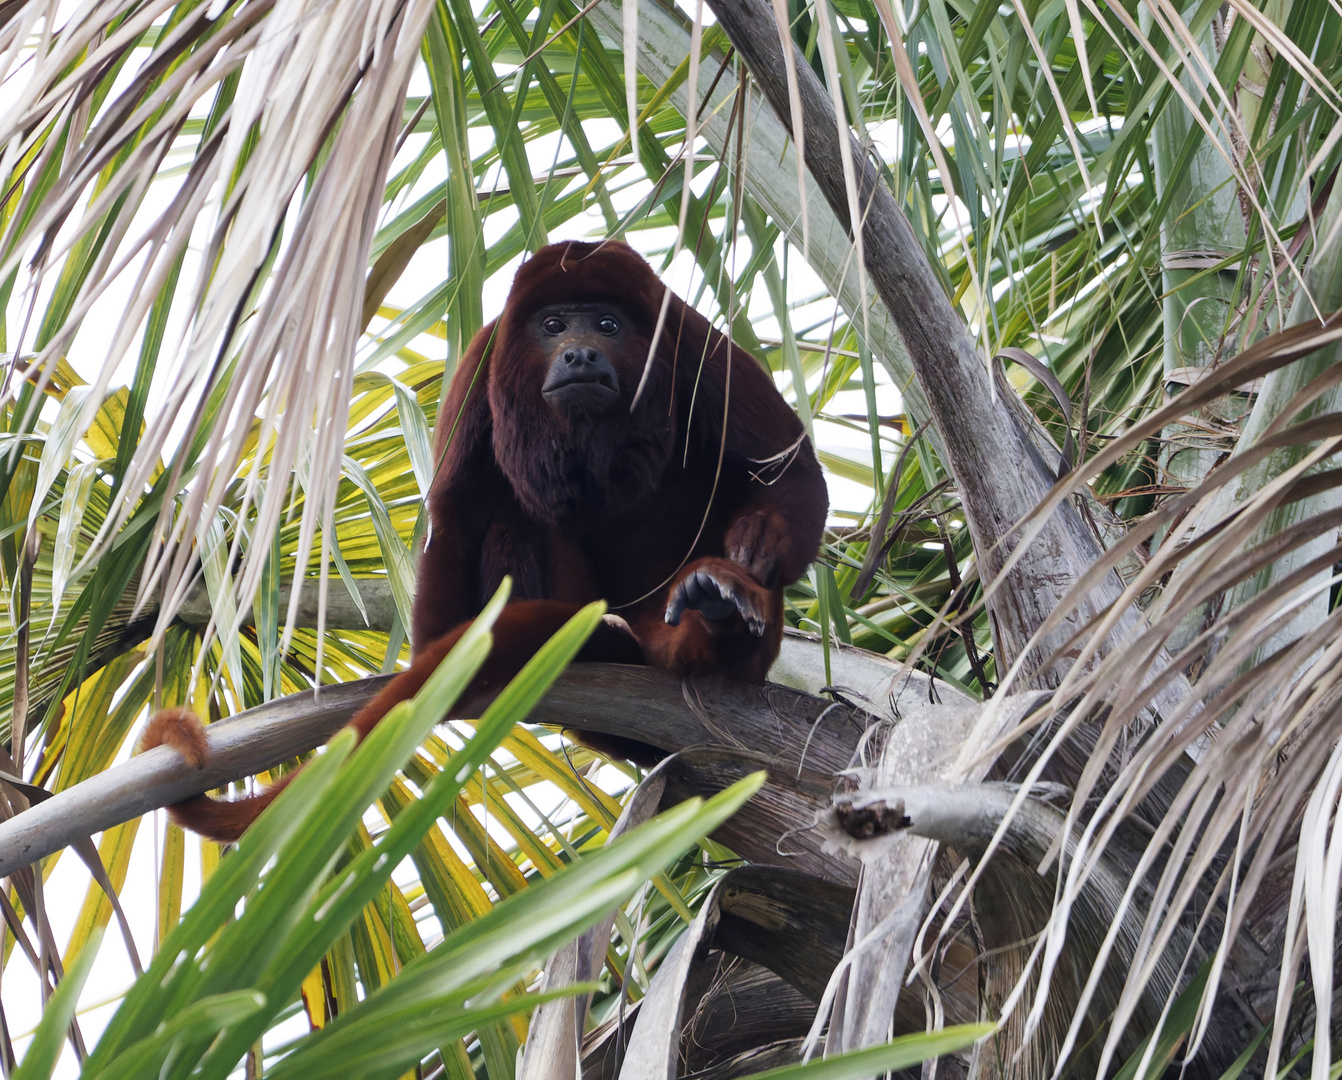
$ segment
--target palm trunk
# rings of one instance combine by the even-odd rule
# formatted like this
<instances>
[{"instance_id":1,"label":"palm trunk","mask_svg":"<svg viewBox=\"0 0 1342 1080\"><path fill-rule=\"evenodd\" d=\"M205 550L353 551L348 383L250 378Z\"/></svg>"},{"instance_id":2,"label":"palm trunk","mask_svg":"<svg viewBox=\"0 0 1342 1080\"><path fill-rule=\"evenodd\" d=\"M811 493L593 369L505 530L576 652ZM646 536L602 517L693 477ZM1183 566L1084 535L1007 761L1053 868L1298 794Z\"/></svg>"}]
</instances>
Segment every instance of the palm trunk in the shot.
<instances>
[{"instance_id":1,"label":"palm trunk","mask_svg":"<svg viewBox=\"0 0 1342 1080\"><path fill-rule=\"evenodd\" d=\"M1153 155L1157 195L1170 201L1161 226L1161 250L1164 336L1163 365L1166 390L1172 394L1195 380L1200 369L1210 366L1237 350L1230 314L1237 274L1234 265L1224 266L1242 252L1246 238L1236 183L1231 168L1216 145L1204 138L1185 167L1180 165L1194 122L1178 100L1172 98L1156 121ZM1179 488L1196 487L1228 449L1228 434L1240 416L1235 414L1236 397L1199 409L1188 421L1165 428L1160 456L1161 482ZM1198 42L1212 64L1217 56L1211 25Z\"/></svg>"},{"instance_id":2,"label":"palm trunk","mask_svg":"<svg viewBox=\"0 0 1342 1080\"><path fill-rule=\"evenodd\" d=\"M987 602L1000 671L1033 647L1037 669L1024 676L1026 685L1049 686L1060 677L1061 670L1041 668L1038 663L1069 640L1085 610L1079 610L1035 643L1035 636L1074 584L1103 553L1097 538L1069 503L1059 509L1024 551L1017 551L1016 524L1029 516L1052 485L1052 475L1007 402L990 387L987 369L962 320L944 292L903 213L845 126L857 179L866 272L896 326L945 448L945 460L963 503L979 566L990 589ZM785 126L791 117L784 60L772 11L764 0L710 0L711 8ZM847 190L839 167L841 139L830 100L810 68L800 60L797 69L806 133L806 164L836 218L852 234ZM1097 610L1117 597L1121 585L1112 574L1090 598ZM1019 558L999 582L1009 554Z\"/></svg>"}]
</instances>

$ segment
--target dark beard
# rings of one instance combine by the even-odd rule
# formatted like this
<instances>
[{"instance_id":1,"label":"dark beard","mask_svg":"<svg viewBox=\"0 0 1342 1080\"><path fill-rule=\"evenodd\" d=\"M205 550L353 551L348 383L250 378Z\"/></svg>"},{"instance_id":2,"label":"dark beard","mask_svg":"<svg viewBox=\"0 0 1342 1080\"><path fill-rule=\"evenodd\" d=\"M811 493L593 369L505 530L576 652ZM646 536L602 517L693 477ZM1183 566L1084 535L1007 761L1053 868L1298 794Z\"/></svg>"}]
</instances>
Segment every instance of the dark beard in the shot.
<instances>
[{"instance_id":1,"label":"dark beard","mask_svg":"<svg viewBox=\"0 0 1342 1080\"><path fill-rule=\"evenodd\" d=\"M549 431L524 435L517 423L494 427L494 454L526 513L540 522L562 524L631 511L656 492L675 446L671 417L649 417L642 408L637 415L606 416L545 425Z\"/></svg>"}]
</instances>

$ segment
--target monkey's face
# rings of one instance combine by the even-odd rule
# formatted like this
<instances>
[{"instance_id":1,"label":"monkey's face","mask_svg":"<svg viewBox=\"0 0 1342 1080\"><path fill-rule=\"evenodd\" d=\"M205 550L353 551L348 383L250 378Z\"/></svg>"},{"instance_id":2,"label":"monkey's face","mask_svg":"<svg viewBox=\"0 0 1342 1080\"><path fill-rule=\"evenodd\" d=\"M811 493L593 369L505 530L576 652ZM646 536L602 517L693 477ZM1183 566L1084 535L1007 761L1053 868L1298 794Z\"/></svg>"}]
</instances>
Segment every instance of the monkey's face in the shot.
<instances>
[{"instance_id":1,"label":"monkey's face","mask_svg":"<svg viewBox=\"0 0 1342 1080\"><path fill-rule=\"evenodd\" d=\"M616 407L622 398L621 367L628 367L627 360L634 335L623 309L611 303L570 303L544 306L533 314L527 324L545 371L541 392L543 399L560 416L567 420L600 415Z\"/></svg>"}]
</instances>

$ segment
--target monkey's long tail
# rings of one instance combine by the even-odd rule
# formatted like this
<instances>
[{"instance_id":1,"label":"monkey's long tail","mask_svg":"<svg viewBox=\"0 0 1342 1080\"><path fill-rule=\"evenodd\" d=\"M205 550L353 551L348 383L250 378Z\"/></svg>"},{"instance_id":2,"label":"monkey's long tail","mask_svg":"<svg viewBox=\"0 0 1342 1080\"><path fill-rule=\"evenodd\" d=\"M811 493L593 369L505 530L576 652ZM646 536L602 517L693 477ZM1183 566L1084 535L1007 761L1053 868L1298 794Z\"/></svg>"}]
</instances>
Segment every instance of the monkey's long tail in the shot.
<instances>
[{"instance_id":1,"label":"monkey's long tail","mask_svg":"<svg viewBox=\"0 0 1342 1080\"><path fill-rule=\"evenodd\" d=\"M175 823L219 843L234 842L297 773L286 775L262 791L237 800L220 800L201 794L169 807L169 815ZM140 740L139 748L142 752L162 744L174 748L195 768L203 768L209 761L210 753L205 730L199 719L188 709L174 708L160 711L152 717Z\"/></svg>"},{"instance_id":2,"label":"monkey's long tail","mask_svg":"<svg viewBox=\"0 0 1342 1080\"><path fill-rule=\"evenodd\" d=\"M444 718L478 716L480 710L502 690L538 650L582 606L565 602L530 600L511 603L502 610L492 630L495 645L464 694ZM221 800L202 794L168 807L170 817L181 826L219 843L235 842L299 772L297 768L259 792L234 800ZM469 626L466 622L416 652L410 667L393 679L349 721L360 743L394 705L414 697ZM164 745L177 749L192 766L200 769L209 761L209 748L203 724L189 709L164 709L151 718L140 741L141 751ZM632 636L602 622L578 658L628 663L642 663L642 653Z\"/></svg>"}]
</instances>

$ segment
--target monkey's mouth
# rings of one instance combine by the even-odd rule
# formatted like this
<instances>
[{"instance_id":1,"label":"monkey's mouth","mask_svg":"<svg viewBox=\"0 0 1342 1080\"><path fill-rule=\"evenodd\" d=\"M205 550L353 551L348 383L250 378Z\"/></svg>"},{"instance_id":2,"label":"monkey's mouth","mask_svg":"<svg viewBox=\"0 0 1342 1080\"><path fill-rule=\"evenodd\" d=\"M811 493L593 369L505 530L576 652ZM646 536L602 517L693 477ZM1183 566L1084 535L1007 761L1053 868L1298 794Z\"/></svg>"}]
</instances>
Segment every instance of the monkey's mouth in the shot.
<instances>
[{"instance_id":1,"label":"monkey's mouth","mask_svg":"<svg viewBox=\"0 0 1342 1080\"><path fill-rule=\"evenodd\" d=\"M547 379L542 389L542 393L547 396L570 388L584 387L612 394L618 394L618 379L613 371L601 371L597 372L574 372Z\"/></svg>"},{"instance_id":2,"label":"monkey's mouth","mask_svg":"<svg viewBox=\"0 0 1342 1080\"><path fill-rule=\"evenodd\" d=\"M542 396L556 411L564 415L605 411L620 399L618 378L613 369L608 367L603 370L592 370L552 372L542 388Z\"/></svg>"}]
</instances>

